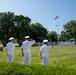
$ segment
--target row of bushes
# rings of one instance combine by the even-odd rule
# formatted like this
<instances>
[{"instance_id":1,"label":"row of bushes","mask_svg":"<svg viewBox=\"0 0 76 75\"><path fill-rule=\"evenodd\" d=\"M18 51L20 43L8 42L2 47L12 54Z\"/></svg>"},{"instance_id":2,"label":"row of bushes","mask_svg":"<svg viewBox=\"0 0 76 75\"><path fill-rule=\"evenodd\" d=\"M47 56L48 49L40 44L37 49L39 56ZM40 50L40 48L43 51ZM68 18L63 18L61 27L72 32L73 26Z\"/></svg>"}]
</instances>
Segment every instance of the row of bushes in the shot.
<instances>
[{"instance_id":1,"label":"row of bushes","mask_svg":"<svg viewBox=\"0 0 76 75\"><path fill-rule=\"evenodd\" d=\"M22 64L10 63L0 63L0 75L76 75L76 70L62 67L58 67L56 66L57 67L48 66L34 65L32 65L26 66Z\"/></svg>"}]
</instances>

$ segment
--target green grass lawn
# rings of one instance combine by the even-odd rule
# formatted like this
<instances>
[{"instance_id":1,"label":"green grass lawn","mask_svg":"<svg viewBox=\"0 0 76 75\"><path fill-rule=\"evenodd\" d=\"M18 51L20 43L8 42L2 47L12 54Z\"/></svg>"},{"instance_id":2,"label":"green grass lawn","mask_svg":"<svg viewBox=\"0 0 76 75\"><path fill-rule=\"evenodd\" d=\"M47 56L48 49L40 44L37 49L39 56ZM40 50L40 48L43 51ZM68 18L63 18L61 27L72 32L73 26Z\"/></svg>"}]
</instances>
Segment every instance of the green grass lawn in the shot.
<instances>
[{"instance_id":1,"label":"green grass lawn","mask_svg":"<svg viewBox=\"0 0 76 75\"><path fill-rule=\"evenodd\" d=\"M49 66L54 66L63 67L72 68L76 70L76 45L72 45L74 46L54 46L53 49L50 49L49 54ZM31 55L32 53L31 60L31 64L29 65L34 65L32 64L37 65L42 65L42 62L40 58L40 47L36 46L37 47L32 47L31 50ZM23 57L21 52L21 48L20 47L16 47L15 50L15 56L14 63L18 63L23 64ZM0 62L7 62L7 57L5 47L2 52L1 50L0 53Z\"/></svg>"}]
</instances>

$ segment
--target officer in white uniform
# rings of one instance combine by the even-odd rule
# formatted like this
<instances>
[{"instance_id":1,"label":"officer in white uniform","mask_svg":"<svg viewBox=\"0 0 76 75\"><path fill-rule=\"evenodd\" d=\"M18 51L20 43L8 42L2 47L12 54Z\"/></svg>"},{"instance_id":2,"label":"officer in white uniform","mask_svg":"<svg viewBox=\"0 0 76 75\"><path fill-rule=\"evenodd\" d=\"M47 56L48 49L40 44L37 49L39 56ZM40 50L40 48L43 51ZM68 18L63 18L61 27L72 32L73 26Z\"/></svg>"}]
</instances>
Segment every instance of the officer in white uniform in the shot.
<instances>
[{"instance_id":1,"label":"officer in white uniform","mask_svg":"<svg viewBox=\"0 0 76 75\"><path fill-rule=\"evenodd\" d=\"M6 52L8 56L8 62L13 62L14 60L14 52L15 46L19 46L17 45L19 44L14 42L14 38L12 37L10 38L9 39L10 42L7 44L6 48Z\"/></svg>"},{"instance_id":2,"label":"officer in white uniform","mask_svg":"<svg viewBox=\"0 0 76 75\"><path fill-rule=\"evenodd\" d=\"M52 49L52 46L50 45L48 45L48 40L46 39L44 40L43 41L44 45L40 48L40 56L42 60L42 65L46 65L47 67L48 63L48 52L51 47Z\"/></svg>"},{"instance_id":3,"label":"officer in white uniform","mask_svg":"<svg viewBox=\"0 0 76 75\"><path fill-rule=\"evenodd\" d=\"M30 64L31 54L30 47L31 49L31 46L36 42L32 39L30 39L30 36L25 36L25 40L22 44L21 48L22 50L22 54L24 57L24 63L25 65L29 65Z\"/></svg>"}]
</instances>

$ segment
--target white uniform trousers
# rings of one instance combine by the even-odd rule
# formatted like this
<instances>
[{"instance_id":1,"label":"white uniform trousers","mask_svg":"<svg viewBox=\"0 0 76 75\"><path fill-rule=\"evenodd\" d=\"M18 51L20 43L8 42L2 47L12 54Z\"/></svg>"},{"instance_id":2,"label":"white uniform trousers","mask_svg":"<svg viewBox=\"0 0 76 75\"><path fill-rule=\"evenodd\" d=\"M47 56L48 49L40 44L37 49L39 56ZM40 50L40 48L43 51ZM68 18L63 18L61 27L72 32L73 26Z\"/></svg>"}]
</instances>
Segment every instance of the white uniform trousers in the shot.
<instances>
[{"instance_id":1,"label":"white uniform trousers","mask_svg":"<svg viewBox=\"0 0 76 75\"><path fill-rule=\"evenodd\" d=\"M48 54L42 54L42 65L46 65L47 67L48 63Z\"/></svg>"},{"instance_id":2,"label":"white uniform trousers","mask_svg":"<svg viewBox=\"0 0 76 75\"><path fill-rule=\"evenodd\" d=\"M30 52L24 52L24 63L25 65L29 65L30 64L31 54Z\"/></svg>"},{"instance_id":3,"label":"white uniform trousers","mask_svg":"<svg viewBox=\"0 0 76 75\"><path fill-rule=\"evenodd\" d=\"M14 60L14 54L10 52L8 52L8 60L6 61L11 62L15 61Z\"/></svg>"}]
</instances>

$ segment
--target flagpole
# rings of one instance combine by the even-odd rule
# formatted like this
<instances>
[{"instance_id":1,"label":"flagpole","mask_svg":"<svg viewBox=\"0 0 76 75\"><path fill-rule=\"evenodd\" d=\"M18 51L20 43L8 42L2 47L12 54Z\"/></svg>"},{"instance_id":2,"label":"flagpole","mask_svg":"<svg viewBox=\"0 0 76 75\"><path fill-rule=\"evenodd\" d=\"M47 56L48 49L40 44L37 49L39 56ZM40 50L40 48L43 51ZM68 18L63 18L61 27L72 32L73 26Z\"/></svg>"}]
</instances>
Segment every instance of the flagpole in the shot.
<instances>
[{"instance_id":1,"label":"flagpole","mask_svg":"<svg viewBox=\"0 0 76 75\"><path fill-rule=\"evenodd\" d=\"M58 46L59 44L59 15L58 17Z\"/></svg>"},{"instance_id":2,"label":"flagpole","mask_svg":"<svg viewBox=\"0 0 76 75\"><path fill-rule=\"evenodd\" d=\"M57 16L53 19L56 20L57 20L57 37L58 43L57 43L59 46L59 16Z\"/></svg>"}]
</instances>

